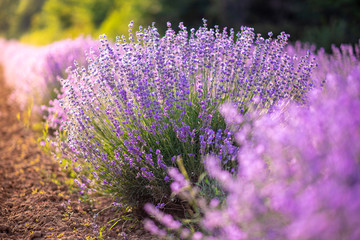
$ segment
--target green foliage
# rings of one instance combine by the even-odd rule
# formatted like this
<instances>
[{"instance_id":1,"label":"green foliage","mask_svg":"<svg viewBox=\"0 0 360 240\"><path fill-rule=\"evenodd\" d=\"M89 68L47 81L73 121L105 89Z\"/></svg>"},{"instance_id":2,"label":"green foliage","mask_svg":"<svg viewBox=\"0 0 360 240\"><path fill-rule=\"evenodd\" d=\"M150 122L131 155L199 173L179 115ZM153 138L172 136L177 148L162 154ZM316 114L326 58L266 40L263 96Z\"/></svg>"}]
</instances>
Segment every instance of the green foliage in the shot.
<instances>
[{"instance_id":1,"label":"green foliage","mask_svg":"<svg viewBox=\"0 0 360 240\"><path fill-rule=\"evenodd\" d=\"M19 0L3 0L1 1L0 2L0 36L7 37L8 37L9 32L8 28L9 30L13 17L14 17L13 14L15 12L17 4L19 3Z\"/></svg>"},{"instance_id":2,"label":"green foliage","mask_svg":"<svg viewBox=\"0 0 360 240\"><path fill-rule=\"evenodd\" d=\"M89 1L79 2L81 1L69 0L60 1L54 0L47 0L45 3L41 12L33 17L33 24L30 32L24 35L21 39L26 42L37 44L45 44L65 38L75 38L81 33L89 33L94 29L91 19L91 13L89 10Z\"/></svg>"},{"instance_id":3,"label":"green foliage","mask_svg":"<svg viewBox=\"0 0 360 240\"><path fill-rule=\"evenodd\" d=\"M104 21L105 21L108 16L109 13L114 5L115 0L110 0L106 1L100 0L95 0L90 4L89 8L91 13L94 13L91 15L91 19L93 23L96 28L99 28Z\"/></svg>"},{"instance_id":4,"label":"green foliage","mask_svg":"<svg viewBox=\"0 0 360 240\"><path fill-rule=\"evenodd\" d=\"M127 1L117 0L113 0L111 8L107 12L107 17L99 24L98 22L98 28L95 32L94 37L97 37L101 34L106 34L110 39L115 40L116 36L126 35L128 31L128 25L131 21L135 21L135 28L141 25L148 25L151 19L146 16L146 13L152 13L156 14L160 11L160 7L157 1L145 0L135 0Z\"/></svg>"},{"instance_id":5,"label":"green foliage","mask_svg":"<svg viewBox=\"0 0 360 240\"><path fill-rule=\"evenodd\" d=\"M6 37L11 38L17 38L21 36L25 32L29 31L32 23L32 16L40 11L45 0L2 0L0 3L0 33Z\"/></svg>"},{"instance_id":6,"label":"green foliage","mask_svg":"<svg viewBox=\"0 0 360 240\"><path fill-rule=\"evenodd\" d=\"M59 0L46 0L43 6L42 11L32 16L31 30L22 36L21 40L28 43L39 44L47 44L51 42L66 38L74 38L80 35L92 35L95 39L101 34L105 34L113 39L119 35L126 34L129 22L133 19L138 25L146 24L145 17L143 17L145 12L157 12L159 8L156 2L149 0L132 0L128 1L118 0L89 0L85 1L71 0L57 1Z\"/></svg>"}]
</instances>

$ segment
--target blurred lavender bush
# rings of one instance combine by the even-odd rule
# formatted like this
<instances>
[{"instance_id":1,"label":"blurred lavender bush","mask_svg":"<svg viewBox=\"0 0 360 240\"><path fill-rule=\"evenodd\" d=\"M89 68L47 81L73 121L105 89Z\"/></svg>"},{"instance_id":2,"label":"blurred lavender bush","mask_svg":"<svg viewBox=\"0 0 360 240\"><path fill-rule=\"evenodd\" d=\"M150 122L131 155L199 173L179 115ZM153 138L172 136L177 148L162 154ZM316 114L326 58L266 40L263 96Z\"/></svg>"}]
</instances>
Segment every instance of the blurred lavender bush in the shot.
<instances>
[{"instance_id":1,"label":"blurred lavender bush","mask_svg":"<svg viewBox=\"0 0 360 240\"><path fill-rule=\"evenodd\" d=\"M68 39L56 42L45 46L39 47L23 44L14 40L7 41L0 38L0 63L3 67L5 80L8 85L13 89L12 99L18 103L23 111L30 104L34 105L36 114L41 114L40 106L43 104L47 105L51 99L57 98L57 94L54 90L54 88L59 90L60 86L59 78L66 78L66 70L69 66L73 66L74 59L82 64L86 64L86 58L85 51L89 51L91 47L96 50L98 47L98 42L88 37L80 37L76 39Z\"/></svg>"},{"instance_id":2,"label":"blurred lavender bush","mask_svg":"<svg viewBox=\"0 0 360 240\"><path fill-rule=\"evenodd\" d=\"M145 227L156 235L189 239L297 239L323 239L332 240L345 239L354 240L360 238L359 223L360 199L360 45L355 47L343 45L340 49L334 49L334 55L328 55L323 52L318 53L319 67L314 71L313 80L323 83L323 89L314 89L309 95L308 104L301 106L293 102L281 101L273 110L271 114L261 115L255 110L244 116L240 113L235 104L223 104L220 108L226 122L230 124L237 142L241 145L237 155L238 170L235 176L223 170L220 159L210 154L205 159L206 170L210 176L216 179L227 194L226 199L222 202L215 198L210 202L198 195L198 190L180 173L175 168L169 171L174 180L171 186L173 192L178 194L185 200L193 204L198 214L195 219L191 219L197 229L185 228L189 220L179 221L148 204L145 208L164 228L160 228L151 220L146 220ZM178 186L182 186L180 192Z\"/></svg>"},{"instance_id":3,"label":"blurred lavender bush","mask_svg":"<svg viewBox=\"0 0 360 240\"><path fill-rule=\"evenodd\" d=\"M178 34L173 30L169 22L165 37L160 37L155 26L140 29L134 34L130 23L129 38L118 38L115 47L102 35L100 54L90 53L88 60L88 67L78 66L62 82L63 94L58 102L67 117L61 124L57 139L54 144L57 148L56 156L78 171L79 184L83 190L95 190L111 194L127 205L140 208L147 201L167 206L171 204L170 178L167 172L169 167L177 167L176 159L181 158L191 182L196 183L204 171L203 158L206 154L213 154L219 158L224 169L234 173L237 167L235 159L238 146L234 142L233 135L218 111L218 106L225 102L232 101L243 115L247 112L249 104L256 98L258 107L266 112L277 102L282 99L292 99L300 103L306 102L306 92L314 86L309 77L314 65L314 61L310 54L300 57L290 57L284 49L287 43L288 35L283 33L273 40L270 32L268 40L255 35L252 28L243 27L236 35L233 29L220 31L217 27L208 28L204 19L204 25L197 30L193 29L189 31L180 23ZM212 194L221 194L216 192L212 193L211 182L208 178L200 184Z\"/></svg>"}]
</instances>

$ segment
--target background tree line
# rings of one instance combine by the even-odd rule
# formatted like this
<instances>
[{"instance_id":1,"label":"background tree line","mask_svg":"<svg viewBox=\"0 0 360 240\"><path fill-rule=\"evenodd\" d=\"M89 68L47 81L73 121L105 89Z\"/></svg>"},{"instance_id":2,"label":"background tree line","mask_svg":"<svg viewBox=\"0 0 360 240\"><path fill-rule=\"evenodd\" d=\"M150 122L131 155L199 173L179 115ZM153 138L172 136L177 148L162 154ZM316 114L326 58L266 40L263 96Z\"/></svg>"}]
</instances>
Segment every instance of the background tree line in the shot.
<instances>
[{"instance_id":1,"label":"background tree line","mask_svg":"<svg viewBox=\"0 0 360 240\"><path fill-rule=\"evenodd\" d=\"M291 35L291 41L299 40L316 44L329 50L332 43L338 45L342 43L356 43L360 37L360 1L354 0L216 0L84 0L0 0L0 35L7 38L15 38L32 44L43 44L69 37L75 37L81 34L90 34L94 37L104 33L113 39L118 35L126 34L129 22L133 19L137 25L147 26L154 22L161 33L166 30L166 22L171 21L174 27L182 20L188 27L199 27L202 23L202 18L207 18L209 26L218 25L222 27L232 27L236 29L243 25L254 27L255 31L264 34L271 30L276 34L283 30Z\"/></svg>"}]
</instances>

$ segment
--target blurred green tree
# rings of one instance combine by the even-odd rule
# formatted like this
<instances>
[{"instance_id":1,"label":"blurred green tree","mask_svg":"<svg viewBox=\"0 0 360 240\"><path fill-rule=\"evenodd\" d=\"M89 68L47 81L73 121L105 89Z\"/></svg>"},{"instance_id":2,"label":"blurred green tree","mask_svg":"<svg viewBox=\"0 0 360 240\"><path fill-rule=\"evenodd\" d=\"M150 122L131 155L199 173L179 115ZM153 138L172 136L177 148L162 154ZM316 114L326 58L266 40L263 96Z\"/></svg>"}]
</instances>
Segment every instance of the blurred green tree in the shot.
<instances>
[{"instance_id":1,"label":"blurred green tree","mask_svg":"<svg viewBox=\"0 0 360 240\"><path fill-rule=\"evenodd\" d=\"M8 38L17 38L30 29L32 22L32 16L41 10L45 0L0 0L0 31L2 35Z\"/></svg>"},{"instance_id":2,"label":"blurred green tree","mask_svg":"<svg viewBox=\"0 0 360 240\"><path fill-rule=\"evenodd\" d=\"M73 38L82 33L89 34L94 30L94 26L92 23L91 3L95 2L92 0L81 1L73 0L64 0L60 1L56 0L46 0L43 6L42 11L34 15L30 31L22 36L21 39L26 42L37 44L45 44L65 38Z\"/></svg>"},{"instance_id":3,"label":"blurred green tree","mask_svg":"<svg viewBox=\"0 0 360 240\"><path fill-rule=\"evenodd\" d=\"M4 0L0 1L0 36L5 37L9 37L9 29L14 16L15 11L19 2L19 0Z\"/></svg>"},{"instance_id":4,"label":"blurred green tree","mask_svg":"<svg viewBox=\"0 0 360 240\"><path fill-rule=\"evenodd\" d=\"M147 0L85 0L81 1L77 0L46 0L43 6L42 11L34 15L32 19L32 25L30 31L22 36L21 40L29 43L40 44L46 44L60 39L77 37L81 34L86 35L91 35L96 38L101 34L106 34L109 38L114 39L117 35L126 34L128 29L128 25L131 20L135 20L136 25L147 25L148 23L144 13L149 12L155 13L160 10L155 1Z\"/></svg>"}]
</instances>

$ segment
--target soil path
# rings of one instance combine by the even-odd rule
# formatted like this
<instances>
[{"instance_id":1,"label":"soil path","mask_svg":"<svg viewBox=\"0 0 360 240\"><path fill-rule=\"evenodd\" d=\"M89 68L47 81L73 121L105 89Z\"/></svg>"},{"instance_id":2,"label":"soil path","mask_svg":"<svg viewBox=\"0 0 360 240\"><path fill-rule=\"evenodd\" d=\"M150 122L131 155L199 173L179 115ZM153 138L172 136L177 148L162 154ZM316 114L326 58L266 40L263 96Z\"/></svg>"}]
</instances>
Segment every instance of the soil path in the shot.
<instances>
[{"instance_id":1,"label":"soil path","mask_svg":"<svg viewBox=\"0 0 360 240\"><path fill-rule=\"evenodd\" d=\"M66 174L60 170L58 164L42 152L36 142L36 138L33 132L25 127L16 117L19 111L16 105L7 100L11 90L4 84L0 68L0 240L18 239L22 240L33 239L153 239L139 225L132 228L125 224L119 224L110 230L108 221L120 216L112 208L99 212L112 201L108 199L99 198L93 205L78 202L79 195L70 192L64 184L67 178ZM100 229L104 226L108 226L106 230L101 231L102 237L98 238Z\"/></svg>"}]
</instances>

